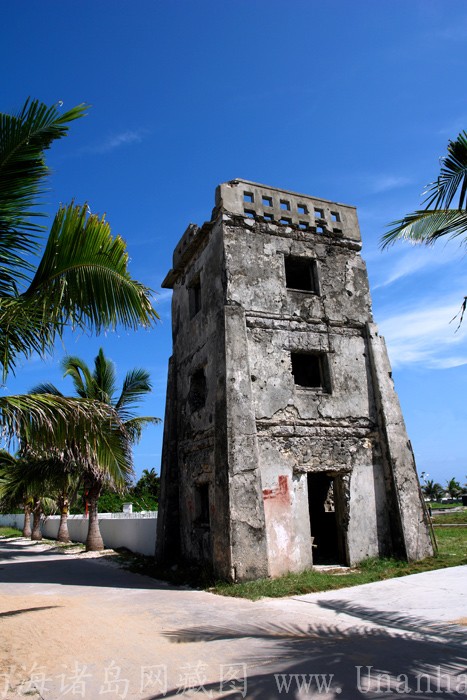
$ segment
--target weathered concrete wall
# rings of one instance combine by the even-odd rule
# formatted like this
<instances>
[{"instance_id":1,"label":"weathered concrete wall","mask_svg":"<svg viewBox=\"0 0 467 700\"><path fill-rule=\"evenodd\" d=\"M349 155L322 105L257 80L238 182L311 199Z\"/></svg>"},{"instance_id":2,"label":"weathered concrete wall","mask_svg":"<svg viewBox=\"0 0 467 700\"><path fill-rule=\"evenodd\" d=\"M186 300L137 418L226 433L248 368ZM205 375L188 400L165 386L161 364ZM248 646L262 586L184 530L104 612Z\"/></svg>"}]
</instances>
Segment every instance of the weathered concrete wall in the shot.
<instances>
[{"instance_id":1,"label":"weathered concrete wall","mask_svg":"<svg viewBox=\"0 0 467 700\"><path fill-rule=\"evenodd\" d=\"M394 389L388 382L387 353L373 332L370 293L365 265L359 254L361 243L355 208L242 181L235 181L219 186L212 220L199 229L190 224L174 253L174 265L163 284L173 289L173 367L168 389L171 423L164 438L163 489L179 502L172 512L178 514L181 553L185 558L212 563L218 575L240 580L301 570L313 564L312 530L320 529L317 553L328 547L330 556L350 565L370 556L401 552L411 558L431 553L431 545L421 509L413 461ZM209 505L209 517L199 517ZM327 522L333 534L326 534Z\"/></svg>"},{"instance_id":2,"label":"weathered concrete wall","mask_svg":"<svg viewBox=\"0 0 467 700\"><path fill-rule=\"evenodd\" d=\"M378 412L378 416L385 456L389 469L389 477L392 481L396 504L397 523L400 528L399 536L408 559L415 560L433 554L426 511L421 506L423 499L416 471L414 456L407 434L397 395L394 389L391 368L384 340L378 333L377 328L374 324L368 324L368 332L371 367L373 372Z\"/></svg>"}]
</instances>

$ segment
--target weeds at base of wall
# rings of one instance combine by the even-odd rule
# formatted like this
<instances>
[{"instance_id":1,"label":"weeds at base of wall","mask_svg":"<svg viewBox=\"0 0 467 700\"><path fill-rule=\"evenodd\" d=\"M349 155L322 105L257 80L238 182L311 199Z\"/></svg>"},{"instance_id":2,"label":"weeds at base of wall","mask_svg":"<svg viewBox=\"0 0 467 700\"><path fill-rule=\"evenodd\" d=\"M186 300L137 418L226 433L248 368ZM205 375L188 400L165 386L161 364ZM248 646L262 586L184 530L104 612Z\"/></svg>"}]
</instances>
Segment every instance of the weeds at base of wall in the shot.
<instances>
[{"instance_id":1,"label":"weeds at base of wall","mask_svg":"<svg viewBox=\"0 0 467 700\"><path fill-rule=\"evenodd\" d=\"M222 595L247 598L253 600L265 597L281 597L339 589L422 572L467 564L467 527L439 529L436 533L439 550L437 555L420 561L410 562L394 559L384 559L374 558L363 561L358 568L351 570L345 576L334 573L321 572L314 569L295 574L291 574L275 579L263 579L249 582L233 584L221 583L212 588L212 592Z\"/></svg>"}]
</instances>

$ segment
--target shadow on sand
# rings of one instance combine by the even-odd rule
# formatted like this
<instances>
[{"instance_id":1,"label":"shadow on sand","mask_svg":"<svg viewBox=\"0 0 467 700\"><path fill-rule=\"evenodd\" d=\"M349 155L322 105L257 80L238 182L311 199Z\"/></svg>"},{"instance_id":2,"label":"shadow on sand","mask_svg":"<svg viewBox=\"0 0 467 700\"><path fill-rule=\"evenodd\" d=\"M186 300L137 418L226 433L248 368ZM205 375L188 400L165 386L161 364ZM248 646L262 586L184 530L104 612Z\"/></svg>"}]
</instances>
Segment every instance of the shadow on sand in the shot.
<instances>
[{"instance_id":1,"label":"shadow on sand","mask_svg":"<svg viewBox=\"0 0 467 700\"><path fill-rule=\"evenodd\" d=\"M246 697L250 700L270 700L274 698L297 698L319 697L344 699L401 697L410 698L458 698L467 696L467 639L466 630L454 624L433 624L424 619L374 610L336 599L319 603L323 607L354 617L359 621L350 628L337 624L333 626L310 625L305 629L292 625L287 626L271 624L264 628L245 625L232 630L210 627L180 630L166 633L173 643L212 642L219 640L238 640L252 638L262 642L268 657L259 655L255 658L238 659L237 678L207 684L200 676L198 685L192 683L192 691L212 693L211 697L234 698ZM164 694L152 695L148 700L176 697L187 690L186 679L180 679L181 684ZM242 679L241 667L245 663L246 677Z\"/></svg>"}]
</instances>

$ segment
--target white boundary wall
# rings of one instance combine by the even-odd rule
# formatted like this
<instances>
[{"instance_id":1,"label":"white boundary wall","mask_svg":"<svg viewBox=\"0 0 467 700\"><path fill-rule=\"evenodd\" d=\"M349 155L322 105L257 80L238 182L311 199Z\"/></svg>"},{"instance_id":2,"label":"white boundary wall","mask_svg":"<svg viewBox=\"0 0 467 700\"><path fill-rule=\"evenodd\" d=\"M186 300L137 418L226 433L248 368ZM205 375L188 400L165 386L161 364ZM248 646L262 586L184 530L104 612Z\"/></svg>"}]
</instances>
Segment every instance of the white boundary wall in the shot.
<instances>
[{"instance_id":1,"label":"white boundary wall","mask_svg":"<svg viewBox=\"0 0 467 700\"><path fill-rule=\"evenodd\" d=\"M99 513L99 525L105 547L113 549L121 547L125 547L131 551L150 556L154 555L155 547L157 520L157 512L149 512L147 513ZM68 520L68 527L71 540L78 542L85 542L88 528L88 519L83 515L69 515ZM55 540L58 531L60 516L48 516L42 523L42 532L44 537ZM0 526L6 526L15 527L22 530L24 522L24 514L0 514Z\"/></svg>"}]
</instances>

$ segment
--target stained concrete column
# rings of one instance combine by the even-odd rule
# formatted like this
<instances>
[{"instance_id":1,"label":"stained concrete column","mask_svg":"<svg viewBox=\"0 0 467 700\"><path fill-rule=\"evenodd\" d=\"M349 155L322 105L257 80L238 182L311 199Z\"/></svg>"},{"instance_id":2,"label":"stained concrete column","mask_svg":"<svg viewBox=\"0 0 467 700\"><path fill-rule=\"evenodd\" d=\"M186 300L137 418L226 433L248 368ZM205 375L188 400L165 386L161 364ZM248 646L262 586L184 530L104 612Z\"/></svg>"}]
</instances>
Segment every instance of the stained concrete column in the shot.
<instances>
[{"instance_id":1,"label":"stained concrete column","mask_svg":"<svg viewBox=\"0 0 467 700\"><path fill-rule=\"evenodd\" d=\"M413 454L406 430L398 398L394 388L391 368L384 339L380 336L376 325L367 323L367 337L378 417L383 443L386 443L386 457L392 479L398 511L394 516L398 518L403 542L405 543L405 553L408 560L417 560L434 554L430 536L429 527L423 506L421 493Z\"/></svg>"},{"instance_id":2,"label":"stained concrete column","mask_svg":"<svg viewBox=\"0 0 467 700\"><path fill-rule=\"evenodd\" d=\"M227 439L227 449L230 507L231 555L232 577L242 580L264 577L268 576L268 564L265 522L255 416L252 397L245 313L241 306L225 306L226 395Z\"/></svg>"},{"instance_id":3,"label":"stained concrete column","mask_svg":"<svg viewBox=\"0 0 467 700\"><path fill-rule=\"evenodd\" d=\"M164 424L163 444L161 464L161 486L157 524L157 530L155 554L158 561L168 561L177 559L180 552L179 489L178 451L177 440L177 396L176 375L173 356L169 360L168 378Z\"/></svg>"}]
</instances>

